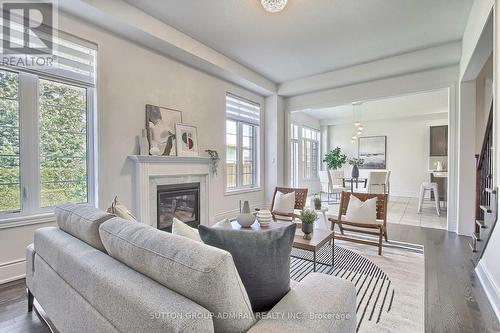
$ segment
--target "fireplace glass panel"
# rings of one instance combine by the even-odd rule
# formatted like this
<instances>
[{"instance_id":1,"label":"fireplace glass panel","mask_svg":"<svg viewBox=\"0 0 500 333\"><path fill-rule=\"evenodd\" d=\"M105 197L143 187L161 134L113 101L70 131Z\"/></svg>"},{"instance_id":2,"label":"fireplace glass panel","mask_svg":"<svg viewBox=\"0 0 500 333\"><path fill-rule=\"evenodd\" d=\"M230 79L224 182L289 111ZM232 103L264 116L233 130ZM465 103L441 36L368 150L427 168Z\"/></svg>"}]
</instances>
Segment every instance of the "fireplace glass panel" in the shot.
<instances>
[{"instance_id":1,"label":"fireplace glass panel","mask_svg":"<svg viewBox=\"0 0 500 333\"><path fill-rule=\"evenodd\" d=\"M157 192L157 208L158 214L157 219L158 229L171 232L172 228L172 222L174 217L192 227L198 228L199 222L199 183L192 184L183 184L159 186Z\"/></svg>"}]
</instances>

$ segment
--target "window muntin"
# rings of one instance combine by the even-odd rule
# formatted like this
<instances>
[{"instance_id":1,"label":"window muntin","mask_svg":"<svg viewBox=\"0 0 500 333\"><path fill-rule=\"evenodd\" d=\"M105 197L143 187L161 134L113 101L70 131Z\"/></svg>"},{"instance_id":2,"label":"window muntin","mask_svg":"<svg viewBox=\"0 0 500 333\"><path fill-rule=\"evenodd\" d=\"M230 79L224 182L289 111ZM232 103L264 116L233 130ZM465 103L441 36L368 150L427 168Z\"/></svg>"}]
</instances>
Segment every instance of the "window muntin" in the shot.
<instances>
[{"instance_id":1,"label":"window muntin","mask_svg":"<svg viewBox=\"0 0 500 333\"><path fill-rule=\"evenodd\" d=\"M259 186L258 171L258 142L260 118L260 106L257 104L227 93L226 100L226 187L228 191L232 191L242 189L254 188Z\"/></svg>"}]
</instances>

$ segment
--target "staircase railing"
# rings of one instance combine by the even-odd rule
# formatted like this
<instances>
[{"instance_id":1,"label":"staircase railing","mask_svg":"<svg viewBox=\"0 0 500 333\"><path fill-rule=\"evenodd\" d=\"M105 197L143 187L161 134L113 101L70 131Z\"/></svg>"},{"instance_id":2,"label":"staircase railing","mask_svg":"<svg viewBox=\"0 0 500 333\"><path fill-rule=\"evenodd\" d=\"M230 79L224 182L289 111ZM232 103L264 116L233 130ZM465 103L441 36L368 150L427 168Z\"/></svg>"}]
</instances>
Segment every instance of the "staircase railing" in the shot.
<instances>
[{"instance_id":1,"label":"staircase railing","mask_svg":"<svg viewBox=\"0 0 500 333\"><path fill-rule=\"evenodd\" d=\"M474 258L476 262L481 258L497 219L497 191L493 186L494 159L493 150L493 104L492 102L486 127L481 151L479 155L476 155L476 212L475 231L472 237L472 249L475 253Z\"/></svg>"}]
</instances>

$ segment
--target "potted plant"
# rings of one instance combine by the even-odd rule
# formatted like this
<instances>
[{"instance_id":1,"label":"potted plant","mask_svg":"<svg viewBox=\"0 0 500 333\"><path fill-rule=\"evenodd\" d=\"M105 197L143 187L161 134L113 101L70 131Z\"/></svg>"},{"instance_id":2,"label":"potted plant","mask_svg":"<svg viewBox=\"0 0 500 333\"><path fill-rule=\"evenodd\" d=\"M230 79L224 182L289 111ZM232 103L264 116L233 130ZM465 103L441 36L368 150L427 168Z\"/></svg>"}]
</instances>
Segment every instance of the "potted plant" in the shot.
<instances>
[{"instance_id":1,"label":"potted plant","mask_svg":"<svg viewBox=\"0 0 500 333\"><path fill-rule=\"evenodd\" d=\"M328 168L331 170L335 170L339 169L346 163L347 157L346 155L341 152L341 148L340 147L336 147L336 148L326 153L323 162L327 164Z\"/></svg>"},{"instance_id":2,"label":"potted plant","mask_svg":"<svg viewBox=\"0 0 500 333\"><path fill-rule=\"evenodd\" d=\"M322 205L321 198L317 195L319 194L315 194L313 199L314 205L315 210L321 210Z\"/></svg>"},{"instance_id":3,"label":"potted plant","mask_svg":"<svg viewBox=\"0 0 500 333\"><path fill-rule=\"evenodd\" d=\"M315 211L311 209L305 209L307 210L302 210L300 214L300 219L302 223L302 231L304 234L304 239L311 239L311 235L310 235L313 231L314 227L314 224L317 218L317 215Z\"/></svg>"},{"instance_id":4,"label":"potted plant","mask_svg":"<svg viewBox=\"0 0 500 333\"><path fill-rule=\"evenodd\" d=\"M364 159L358 158L349 158L348 161L349 164L353 166L352 169L352 175L351 173L352 178L359 178L359 167L361 167L364 163Z\"/></svg>"}]
</instances>

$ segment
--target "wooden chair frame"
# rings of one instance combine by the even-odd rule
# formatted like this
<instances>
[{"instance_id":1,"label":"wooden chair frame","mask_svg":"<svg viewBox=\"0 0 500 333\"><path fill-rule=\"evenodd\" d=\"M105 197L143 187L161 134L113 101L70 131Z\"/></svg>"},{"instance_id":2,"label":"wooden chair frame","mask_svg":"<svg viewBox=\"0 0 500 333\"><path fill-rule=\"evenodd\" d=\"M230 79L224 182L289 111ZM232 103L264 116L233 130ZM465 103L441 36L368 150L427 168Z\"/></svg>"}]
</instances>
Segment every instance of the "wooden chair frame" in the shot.
<instances>
[{"instance_id":1,"label":"wooden chair frame","mask_svg":"<svg viewBox=\"0 0 500 333\"><path fill-rule=\"evenodd\" d=\"M344 240L367 245L373 245L378 247L378 254L382 255L382 239L384 238L386 242L388 241L387 228L387 212L388 194L358 193L342 192L341 200L338 217L336 218L329 218L331 225L331 229L333 231L336 223L339 227L341 235L335 235L334 239ZM351 194L363 201L374 198L377 198L377 220L383 220L383 224L370 224L346 221L342 221L342 216L346 214ZM350 237L344 235L344 231L378 236L378 242L363 240Z\"/></svg>"},{"instance_id":2,"label":"wooden chair frame","mask_svg":"<svg viewBox=\"0 0 500 333\"><path fill-rule=\"evenodd\" d=\"M275 221L280 219L275 216L286 217L290 217L293 221L297 218L299 218L299 215L292 213L286 213L282 212L274 211L275 196L278 191L284 194L295 192L295 204L294 209L303 210L306 204L308 189L306 188L294 188L276 187L273 196L271 208L271 213Z\"/></svg>"}]
</instances>

